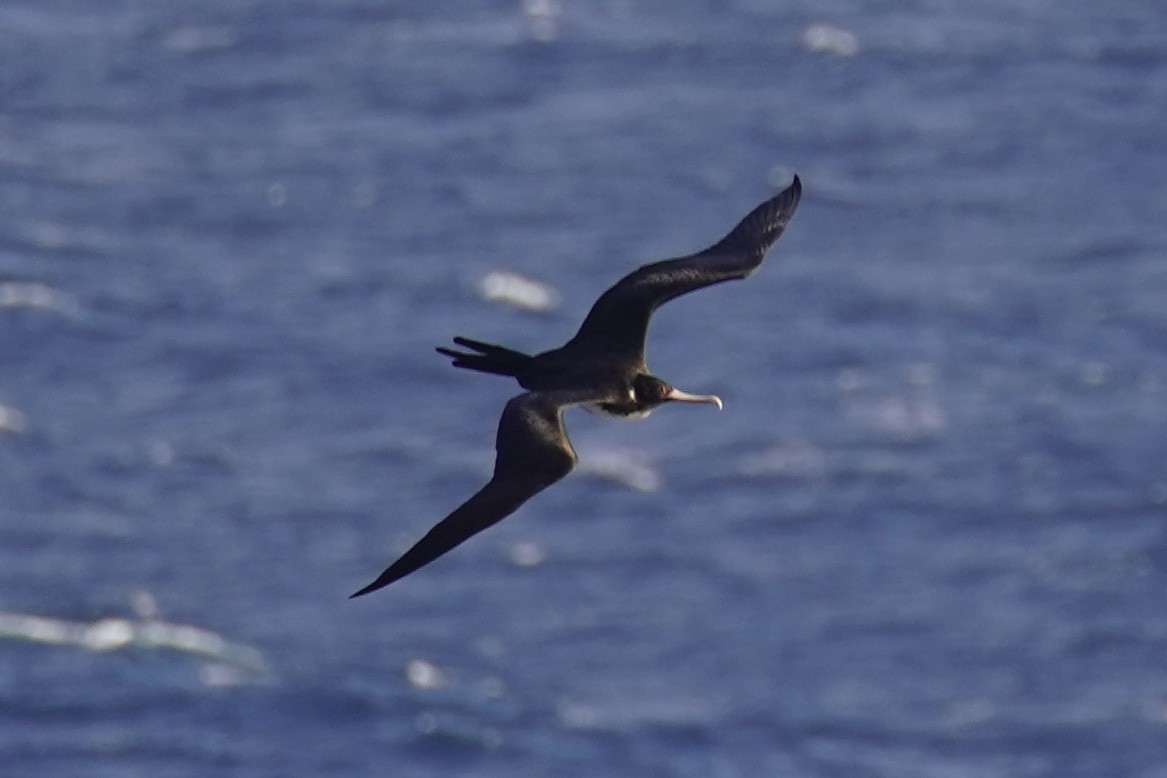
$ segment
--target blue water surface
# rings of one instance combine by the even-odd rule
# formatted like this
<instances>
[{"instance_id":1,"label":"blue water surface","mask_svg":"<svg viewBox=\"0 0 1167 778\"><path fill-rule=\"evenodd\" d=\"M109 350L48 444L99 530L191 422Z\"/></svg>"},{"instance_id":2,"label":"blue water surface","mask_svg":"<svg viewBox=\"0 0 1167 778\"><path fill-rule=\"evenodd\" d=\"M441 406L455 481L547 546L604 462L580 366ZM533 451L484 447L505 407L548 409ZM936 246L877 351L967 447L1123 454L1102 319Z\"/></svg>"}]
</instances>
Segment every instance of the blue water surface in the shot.
<instances>
[{"instance_id":1,"label":"blue water surface","mask_svg":"<svg viewBox=\"0 0 1167 778\"><path fill-rule=\"evenodd\" d=\"M495 2L8 0L0 7L0 775L9 776L898 776L1167 776L1167 7L1157 0L1086 2L538 0ZM345 599L489 477L496 419L514 384L454 370L431 349L460 334L536 352L564 342L601 291L637 264L705 247L798 172L806 192L792 225L756 276L672 302L655 317L648 352L654 371L687 391L719 393L726 409L663 407L645 422L621 424L572 410L566 420L581 459L579 472L430 567L367 599ZM558 304L540 313L490 297L482 282L502 272L548 286Z\"/></svg>"}]
</instances>

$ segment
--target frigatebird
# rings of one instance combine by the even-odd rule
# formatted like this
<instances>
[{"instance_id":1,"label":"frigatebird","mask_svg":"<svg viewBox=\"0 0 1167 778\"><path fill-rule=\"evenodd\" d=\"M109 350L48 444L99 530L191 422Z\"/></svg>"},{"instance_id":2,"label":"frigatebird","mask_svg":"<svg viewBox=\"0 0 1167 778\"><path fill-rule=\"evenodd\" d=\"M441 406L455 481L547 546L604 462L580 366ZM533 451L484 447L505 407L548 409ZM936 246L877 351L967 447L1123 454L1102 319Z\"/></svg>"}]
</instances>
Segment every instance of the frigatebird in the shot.
<instances>
[{"instance_id":1,"label":"frigatebird","mask_svg":"<svg viewBox=\"0 0 1167 778\"><path fill-rule=\"evenodd\" d=\"M566 476L578 460L564 428L563 410L578 406L618 417L639 418L665 402L723 404L717 396L684 393L648 372L645 359L645 343L650 317L657 307L677 297L714 284L747 277L759 267L767 250L783 233L801 198L801 184L797 175L785 190L758 206L720 241L699 253L644 265L621 279L597 299L575 336L560 348L533 355L459 336L453 339L465 352L439 346L436 351L452 359L454 367L513 377L525 391L507 402L497 429L495 470L489 483L441 521L370 584L350 596L357 597L385 587L438 558L472 536L504 519L536 494Z\"/></svg>"}]
</instances>

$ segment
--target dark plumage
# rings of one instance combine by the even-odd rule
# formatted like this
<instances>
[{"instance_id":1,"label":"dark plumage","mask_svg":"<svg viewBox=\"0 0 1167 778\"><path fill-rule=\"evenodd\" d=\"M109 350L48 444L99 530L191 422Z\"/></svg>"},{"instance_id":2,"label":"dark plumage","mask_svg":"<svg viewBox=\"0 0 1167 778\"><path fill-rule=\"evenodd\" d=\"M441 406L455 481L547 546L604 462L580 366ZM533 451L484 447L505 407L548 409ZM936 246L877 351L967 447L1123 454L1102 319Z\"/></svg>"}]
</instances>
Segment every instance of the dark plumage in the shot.
<instances>
[{"instance_id":1,"label":"dark plumage","mask_svg":"<svg viewBox=\"0 0 1167 778\"><path fill-rule=\"evenodd\" d=\"M757 269L770 246L781 236L801 198L801 183L797 176L783 192L759 205L719 242L697 254L643 265L599 296L575 336L560 348L531 356L508 348L461 337L453 338L462 351L441 347L436 350L453 359L453 366L512 377L527 391L510 400L503 411L496 438L496 464L490 482L438 524L370 584L351 596L358 596L380 589L420 568L482 530L505 518L531 497L567 475L578 461L563 426L563 410L577 405L612 415L640 418L665 401L721 405L720 399L711 395L692 395L678 390L648 372L644 355L647 330L651 315L658 306L681 295L711 285L748 276Z\"/></svg>"}]
</instances>

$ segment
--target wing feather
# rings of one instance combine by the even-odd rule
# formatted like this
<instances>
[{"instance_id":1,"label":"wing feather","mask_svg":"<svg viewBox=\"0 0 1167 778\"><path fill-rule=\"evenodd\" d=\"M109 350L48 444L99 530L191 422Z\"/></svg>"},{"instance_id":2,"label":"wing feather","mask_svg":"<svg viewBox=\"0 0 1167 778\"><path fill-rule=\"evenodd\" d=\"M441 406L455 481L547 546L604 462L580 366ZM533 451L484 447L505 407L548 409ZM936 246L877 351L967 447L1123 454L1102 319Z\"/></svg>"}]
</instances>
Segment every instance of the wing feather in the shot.
<instances>
[{"instance_id":1,"label":"wing feather","mask_svg":"<svg viewBox=\"0 0 1167 778\"><path fill-rule=\"evenodd\" d=\"M507 517L534 495L566 476L573 468L577 460L563 425L562 412L568 403L564 397L555 394L525 393L509 401L502 414L496 439L496 461L493 476L485 486L435 526L370 584L350 596L357 597L382 588L413 572L449 551L474 535Z\"/></svg>"},{"instance_id":2,"label":"wing feather","mask_svg":"<svg viewBox=\"0 0 1167 778\"><path fill-rule=\"evenodd\" d=\"M645 339L650 318L657 307L684 294L715 284L746 277L759 267L766 252L784 231L800 201L802 184L796 175L792 183L782 192L758 206L735 226L723 239L703 251L684 257L647 264L630 273L601 295L591 309L576 335L562 349L566 350L602 349L611 354L634 359L643 359Z\"/></svg>"}]
</instances>

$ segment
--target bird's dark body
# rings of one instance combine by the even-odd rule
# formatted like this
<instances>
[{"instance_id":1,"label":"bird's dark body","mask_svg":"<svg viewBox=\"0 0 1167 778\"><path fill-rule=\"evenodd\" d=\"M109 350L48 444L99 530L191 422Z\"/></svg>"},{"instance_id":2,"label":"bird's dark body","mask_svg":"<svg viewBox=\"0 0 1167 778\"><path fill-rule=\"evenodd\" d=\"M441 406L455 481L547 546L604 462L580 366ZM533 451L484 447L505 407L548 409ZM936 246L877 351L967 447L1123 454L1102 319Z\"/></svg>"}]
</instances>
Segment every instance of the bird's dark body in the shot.
<instances>
[{"instance_id":1,"label":"bird's dark body","mask_svg":"<svg viewBox=\"0 0 1167 778\"><path fill-rule=\"evenodd\" d=\"M535 494L568 474L577 461L563 425L563 410L578 405L607 414L634 418L645 415L663 402L710 403L721 407L720 398L683 393L648 372L645 357L645 341L651 315L659 305L691 291L749 275L760 265L767 249L780 237L800 201L801 184L797 176L783 192L759 205L719 242L694 255L647 264L624 277L597 299L575 336L562 347L534 355L458 336L453 341L464 350L440 347L436 350L452 359L455 367L512 377L527 391L508 401L497 430L495 471L489 483L443 520L355 597L382 588L423 566L481 530L504 518Z\"/></svg>"},{"instance_id":2,"label":"bird's dark body","mask_svg":"<svg viewBox=\"0 0 1167 778\"><path fill-rule=\"evenodd\" d=\"M637 376L647 375L647 367L642 360L632 363L571 349L567 346L531 356L502 347L457 336L454 343L480 353L468 354L441 347L437 351L453 358L453 366L514 377L522 388L532 392L548 392L570 390L585 383L594 389L598 399L591 404L597 410L616 416L632 416L649 410L660 402L652 402L652 396L638 397L635 390Z\"/></svg>"}]
</instances>

